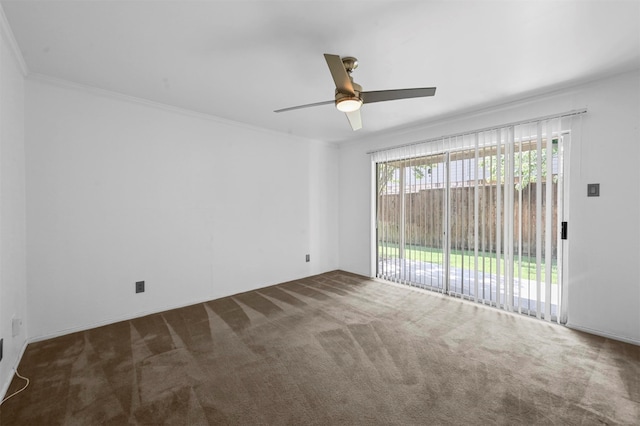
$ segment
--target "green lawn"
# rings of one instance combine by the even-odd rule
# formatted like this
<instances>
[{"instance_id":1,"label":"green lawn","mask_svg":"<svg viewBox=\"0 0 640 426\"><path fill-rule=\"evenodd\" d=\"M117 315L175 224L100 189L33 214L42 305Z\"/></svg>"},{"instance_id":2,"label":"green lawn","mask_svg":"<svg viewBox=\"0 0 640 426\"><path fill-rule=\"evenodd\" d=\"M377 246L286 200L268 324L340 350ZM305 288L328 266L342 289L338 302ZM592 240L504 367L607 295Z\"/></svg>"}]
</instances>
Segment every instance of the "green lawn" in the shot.
<instances>
[{"instance_id":1,"label":"green lawn","mask_svg":"<svg viewBox=\"0 0 640 426\"><path fill-rule=\"evenodd\" d=\"M405 250L405 256L407 259L438 264L444 264L442 251L438 249L421 246L408 246ZM466 252L456 250L452 250L450 258L451 267L473 270L475 270L474 251ZM518 264L518 259L516 256L515 271L515 276L525 279L535 280L536 276L536 259L523 256L521 264ZM479 252L478 270L496 274L497 266L496 253ZM388 244L378 246L379 256L390 257L398 257L398 244ZM552 265L552 283L558 283L557 272L557 265L554 261ZM541 282L545 282L545 265L543 261L541 264ZM504 274L504 258L501 262L500 274Z\"/></svg>"}]
</instances>

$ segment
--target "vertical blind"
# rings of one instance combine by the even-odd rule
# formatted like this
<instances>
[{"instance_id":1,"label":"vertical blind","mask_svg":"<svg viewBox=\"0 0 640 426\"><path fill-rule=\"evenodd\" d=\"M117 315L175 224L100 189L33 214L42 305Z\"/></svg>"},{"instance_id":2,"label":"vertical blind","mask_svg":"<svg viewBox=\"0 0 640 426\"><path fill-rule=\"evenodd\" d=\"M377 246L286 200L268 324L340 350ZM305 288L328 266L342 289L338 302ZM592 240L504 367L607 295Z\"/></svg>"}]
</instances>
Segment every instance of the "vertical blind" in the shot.
<instances>
[{"instance_id":1,"label":"vertical blind","mask_svg":"<svg viewBox=\"0 0 640 426\"><path fill-rule=\"evenodd\" d=\"M370 153L376 173L375 249L377 277L432 290L552 321L566 323L566 292L562 276L563 247L559 231L567 211L563 200L565 181L565 151L579 136L584 109L410 144Z\"/></svg>"}]
</instances>

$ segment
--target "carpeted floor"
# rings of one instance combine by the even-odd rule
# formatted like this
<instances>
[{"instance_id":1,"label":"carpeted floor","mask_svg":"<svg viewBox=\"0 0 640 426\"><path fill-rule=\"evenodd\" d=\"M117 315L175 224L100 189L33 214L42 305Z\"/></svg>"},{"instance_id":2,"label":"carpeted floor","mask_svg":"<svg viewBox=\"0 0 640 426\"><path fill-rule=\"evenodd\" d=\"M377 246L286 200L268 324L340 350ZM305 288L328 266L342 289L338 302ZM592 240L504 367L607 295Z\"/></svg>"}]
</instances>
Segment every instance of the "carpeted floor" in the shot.
<instances>
[{"instance_id":1,"label":"carpeted floor","mask_svg":"<svg viewBox=\"0 0 640 426\"><path fill-rule=\"evenodd\" d=\"M316 425L559 424L638 424L640 417L640 347L566 329L555 325L444 296L385 283L342 272L330 273L85 331L29 345L19 367L20 373L32 379L29 388L0 407L0 425L116 425L139 424L204 425L209 424ZM23 385L17 377L11 384L9 394Z\"/></svg>"}]
</instances>

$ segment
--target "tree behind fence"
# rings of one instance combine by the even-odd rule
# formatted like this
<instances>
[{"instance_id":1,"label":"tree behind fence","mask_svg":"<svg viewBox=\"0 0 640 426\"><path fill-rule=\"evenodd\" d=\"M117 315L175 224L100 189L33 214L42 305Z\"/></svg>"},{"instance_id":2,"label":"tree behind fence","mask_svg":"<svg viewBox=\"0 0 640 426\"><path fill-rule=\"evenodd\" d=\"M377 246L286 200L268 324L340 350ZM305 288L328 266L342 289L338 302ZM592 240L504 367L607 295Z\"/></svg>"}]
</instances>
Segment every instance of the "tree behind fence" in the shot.
<instances>
[{"instance_id":1,"label":"tree behind fence","mask_svg":"<svg viewBox=\"0 0 640 426\"><path fill-rule=\"evenodd\" d=\"M428 247L440 247L443 236L444 188L435 188L405 194L405 241L410 244ZM475 187L450 188L451 211L450 224L451 245L453 250L474 250L474 201ZM514 250L518 250L518 233L522 231L522 254L532 256L536 254L536 184L534 181L521 190L514 189ZM479 239L479 251L494 252L497 233L497 185L483 185L478 187L479 205L478 231ZM378 239L388 243L397 244L399 239L400 194L384 194L378 197ZM557 249L557 207L554 202L552 209L552 223L551 244L554 256ZM541 224L546 222L546 183L541 183L542 209ZM521 230L519 225L520 199L522 199L522 211ZM543 231L541 252L545 255L545 236ZM555 182L552 186L554 198L558 188ZM501 205L501 216L504 221L504 205ZM386 227L384 237L380 231L382 226ZM504 184L500 190L504 197Z\"/></svg>"}]
</instances>

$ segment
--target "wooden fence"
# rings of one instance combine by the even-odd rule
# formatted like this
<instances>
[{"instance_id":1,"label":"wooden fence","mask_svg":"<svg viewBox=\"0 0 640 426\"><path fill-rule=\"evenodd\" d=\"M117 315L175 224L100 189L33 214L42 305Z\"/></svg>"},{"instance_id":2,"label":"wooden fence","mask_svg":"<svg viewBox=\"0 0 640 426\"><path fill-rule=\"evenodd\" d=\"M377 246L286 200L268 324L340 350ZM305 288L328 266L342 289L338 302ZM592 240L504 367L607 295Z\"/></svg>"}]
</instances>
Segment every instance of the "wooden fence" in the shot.
<instances>
[{"instance_id":1,"label":"wooden fence","mask_svg":"<svg viewBox=\"0 0 640 426\"><path fill-rule=\"evenodd\" d=\"M441 247L444 233L443 224L444 194L445 189L424 189L414 193L405 194L405 242L409 244L431 247ZM473 250L475 221L474 214L474 203L475 187L450 188L450 201L451 205L450 228L452 250ZM514 206L514 251L521 244L523 255L536 256L536 183L531 183L520 191L514 188ZM480 251L495 252L497 235L497 199L498 189L496 185L484 185L478 187L479 206L478 231ZM378 240L398 244L399 237L400 194L386 194L378 197ZM546 183L541 183L542 201L542 253L545 253L546 189ZM557 210L555 202L552 209L551 244L554 256L557 249ZM502 239L504 242L504 203L501 205L501 225ZM553 198L556 198L557 184L552 184ZM504 185L501 186L501 193L504 200ZM383 226L385 231L381 232Z\"/></svg>"}]
</instances>

